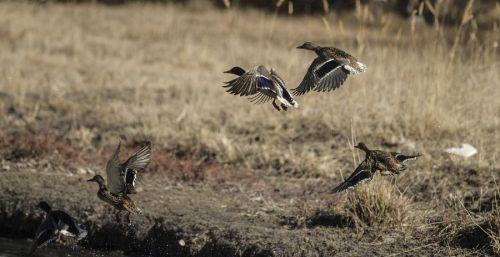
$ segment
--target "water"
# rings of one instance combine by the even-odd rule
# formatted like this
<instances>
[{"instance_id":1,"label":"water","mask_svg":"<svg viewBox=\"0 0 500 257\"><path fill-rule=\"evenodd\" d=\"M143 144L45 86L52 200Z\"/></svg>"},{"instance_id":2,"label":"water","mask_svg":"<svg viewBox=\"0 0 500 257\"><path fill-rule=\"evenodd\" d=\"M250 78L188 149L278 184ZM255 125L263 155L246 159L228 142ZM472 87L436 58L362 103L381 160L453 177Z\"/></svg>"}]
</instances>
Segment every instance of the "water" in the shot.
<instances>
[{"instance_id":1,"label":"water","mask_svg":"<svg viewBox=\"0 0 500 257\"><path fill-rule=\"evenodd\" d=\"M70 247L62 246L55 243L53 243L43 248L37 249L32 256L37 257L102 257L123 257L126 256L119 252L108 252L88 250L78 246ZM0 237L0 257L21 257L28 256L26 253L28 249L31 244L31 241L22 239L9 239Z\"/></svg>"}]
</instances>

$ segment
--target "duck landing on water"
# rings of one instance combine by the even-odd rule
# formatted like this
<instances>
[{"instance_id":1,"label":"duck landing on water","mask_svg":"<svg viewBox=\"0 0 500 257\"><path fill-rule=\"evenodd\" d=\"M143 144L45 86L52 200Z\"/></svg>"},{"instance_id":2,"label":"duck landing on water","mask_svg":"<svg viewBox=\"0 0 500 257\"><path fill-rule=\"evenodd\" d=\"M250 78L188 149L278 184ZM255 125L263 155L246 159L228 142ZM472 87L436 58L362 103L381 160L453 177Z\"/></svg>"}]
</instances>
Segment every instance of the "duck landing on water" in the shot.
<instances>
[{"instance_id":1,"label":"duck landing on water","mask_svg":"<svg viewBox=\"0 0 500 257\"><path fill-rule=\"evenodd\" d=\"M38 228L36 232L34 240L28 252L29 255L32 255L36 249L43 247L55 240L61 235L75 237L79 240L84 239L87 235L87 231L83 225L77 223L70 215L63 211L57 210L53 211L48 203L44 201L40 201L37 207L44 211L46 215L44 219Z\"/></svg>"},{"instance_id":2,"label":"duck landing on water","mask_svg":"<svg viewBox=\"0 0 500 257\"><path fill-rule=\"evenodd\" d=\"M348 76L365 72L367 68L366 65L360 62L353 56L341 50L334 47L322 47L310 42L307 42L296 48L314 51L318 57L313 61L299 86L292 90L294 95L298 96L306 93L312 90L319 92L328 92L336 89L342 85L346 80Z\"/></svg>"},{"instance_id":3,"label":"duck landing on water","mask_svg":"<svg viewBox=\"0 0 500 257\"><path fill-rule=\"evenodd\" d=\"M271 69L269 72L263 65L258 65L247 71L239 67L235 67L223 73L229 73L239 76L231 81L225 82L227 85L223 87L228 88L227 92L234 95L246 96L250 96L250 101L257 104L266 102L272 99L272 103L274 108L279 111L281 110L276 101L280 102L281 107L285 112L290 107L298 108L298 103L293 98L286 86L284 82L275 70Z\"/></svg>"}]
</instances>

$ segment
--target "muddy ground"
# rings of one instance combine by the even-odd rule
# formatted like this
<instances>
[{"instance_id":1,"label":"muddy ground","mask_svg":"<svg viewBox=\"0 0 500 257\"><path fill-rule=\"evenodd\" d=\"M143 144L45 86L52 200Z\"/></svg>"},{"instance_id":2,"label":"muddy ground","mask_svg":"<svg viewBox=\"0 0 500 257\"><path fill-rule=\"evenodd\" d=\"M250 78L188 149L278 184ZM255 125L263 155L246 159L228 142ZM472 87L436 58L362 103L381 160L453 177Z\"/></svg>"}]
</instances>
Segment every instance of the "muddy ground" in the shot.
<instances>
[{"instance_id":1,"label":"muddy ground","mask_svg":"<svg viewBox=\"0 0 500 257\"><path fill-rule=\"evenodd\" d=\"M488 254L485 243L472 247L483 247L482 252L457 246L451 247L443 241L436 241L435 231L427 229L423 225L422 231L414 230L409 234L403 226L367 226L357 221L352 215L340 212L328 211L331 206L339 205L346 197L333 197L323 192L331 188L328 181L317 179L295 181L282 179L274 179L248 174L235 185L234 181L211 183L177 183L169 179L156 176L144 176L140 192L133 198L144 211L143 215L132 215L132 225L118 224L114 221L113 211L96 197L97 185L85 182L95 171L83 170L78 172L54 171L48 164L25 160L21 162L13 162L2 160L0 186L1 236L32 237L40 218L40 212L33 207L39 200L49 201L54 208L67 210L89 228L89 236L79 244L86 248L105 250L120 250L130 256L329 256L337 254L343 256L386 256L390 255L407 256L426 256Z\"/></svg>"}]
</instances>

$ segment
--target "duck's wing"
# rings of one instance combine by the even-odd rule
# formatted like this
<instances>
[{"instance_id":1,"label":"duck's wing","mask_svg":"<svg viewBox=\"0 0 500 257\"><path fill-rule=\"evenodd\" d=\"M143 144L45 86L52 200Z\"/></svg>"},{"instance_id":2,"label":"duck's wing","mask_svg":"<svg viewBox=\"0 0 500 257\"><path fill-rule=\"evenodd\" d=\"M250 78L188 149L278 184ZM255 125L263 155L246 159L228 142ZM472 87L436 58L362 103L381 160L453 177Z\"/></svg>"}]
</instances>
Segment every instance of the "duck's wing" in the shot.
<instances>
[{"instance_id":1,"label":"duck's wing","mask_svg":"<svg viewBox=\"0 0 500 257\"><path fill-rule=\"evenodd\" d=\"M292 89L294 95L299 96L304 94L312 90L322 92L326 92L334 90L342 85L345 81L349 73L344 67L345 61L340 61L332 58L328 58L323 56L318 56L312 63L309 67L307 72L304 77L302 81L296 89Z\"/></svg>"},{"instance_id":2,"label":"duck's wing","mask_svg":"<svg viewBox=\"0 0 500 257\"><path fill-rule=\"evenodd\" d=\"M54 220L55 220L58 227L58 230L65 231L78 238L79 240L83 238L87 235L87 231L84 226L80 224L73 218L70 215L63 211L53 211L52 213Z\"/></svg>"},{"instance_id":3,"label":"duck's wing","mask_svg":"<svg viewBox=\"0 0 500 257\"><path fill-rule=\"evenodd\" d=\"M251 97L250 96L250 101L257 104L263 103L275 98L278 96L286 98L287 101L294 101L284 82L282 78L271 68L270 74L270 78L272 83L272 86L261 87L257 94Z\"/></svg>"},{"instance_id":4,"label":"duck's wing","mask_svg":"<svg viewBox=\"0 0 500 257\"><path fill-rule=\"evenodd\" d=\"M29 251L29 254L31 254L38 248L44 247L56 239L57 237L54 230L44 230L39 233L36 236Z\"/></svg>"},{"instance_id":5,"label":"duck's wing","mask_svg":"<svg viewBox=\"0 0 500 257\"><path fill-rule=\"evenodd\" d=\"M263 65L256 66L239 77L230 81L226 82L227 86L223 86L229 89L225 92L229 92L231 94L243 96L247 96L256 94L261 90L272 90L273 84L270 74Z\"/></svg>"},{"instance_id":6,"label":"duck's wing","mask_svg":"<svg viewBox=\"0 0 500 257\"><path fill-rule=\"evenodd\" d=\"M122 167L126 169L130 169L138 171L141 171L146 168L146 167L150 162L152 146L151 142L147 142L144 146L139 149L135 154L131 156L128 160L123 163Z\"/></svg>"},{"instance_id":7,"label":"duck's wing","mask_svg":"<svg viewBox=\"0 0 500 257\"><path fill-rule=\"evenodd\" d=\"M37 229L33 243L29 251L30 254L34 252L37 248L43 247L53 241L57 238L57 236L55 232L56 228L55 222L50 215L49 213L46 218L45 218Z\"/></svg>"},{"instance_id":8,"label":"duck's wing","mask_svg":"<svg viewBox=\"0 0 500 257\"><path fill-rule=\"evenodd\" d=\"M106 167L107 181L107 186L109 191L115 194L118 194L122 192L124 188L124 178L123 180L124 175L122 171L122 167L119 162L119 156L121 144L121 142L120 142L115 150L113 154L107 163Z\"/></svg>"},{"instance_id":9,"label":"duck's wing","mask_svg":"<svg viewBox=\"0 0 500 257\"><path fill-rule=\"evenodd\" d=\"M274 93L263 91L265 92L259 92L256 94L250 97L249 98L252 103L259 104L267 102L272 99L274 99L276 94Z\"/></svg>"},{"instance_id":10,"label":"duck's wing","mask_svg":"<svg viewBox=\"0 0 500 257\"><path fill-rule=\"evenodd\" d=\"M150 162L152 146L151 142L147 142L147 143L125 162L122 165L124 173L125 193L135 193L135 180L138 172L144 170Z\"/></svg>"},{"instance_id":11,"label":"duck's wing","mask_svg":"<svg viewBox=\"0 0 500 257\"><path fill-rule=\"evenodd\" d=\"M373 174L371 166L365 159L356 169L346 180L336 187L330 192L335 193L337 193L356 186L360 183L362 182L371 180L373 178Z\"/></svg>"},{"instance_id":12,"label":"duck's wing","mask_svg":"<svg viewBox=\"0 0 500 257\"><path fill-rule=\"evenodd\" d=\"M399 163L403 164L410 160L414 160L421 156L421 154L411 155L406 155L396 152L391 152L391 154L397 161Z\"/></svg>"}]
</instances>

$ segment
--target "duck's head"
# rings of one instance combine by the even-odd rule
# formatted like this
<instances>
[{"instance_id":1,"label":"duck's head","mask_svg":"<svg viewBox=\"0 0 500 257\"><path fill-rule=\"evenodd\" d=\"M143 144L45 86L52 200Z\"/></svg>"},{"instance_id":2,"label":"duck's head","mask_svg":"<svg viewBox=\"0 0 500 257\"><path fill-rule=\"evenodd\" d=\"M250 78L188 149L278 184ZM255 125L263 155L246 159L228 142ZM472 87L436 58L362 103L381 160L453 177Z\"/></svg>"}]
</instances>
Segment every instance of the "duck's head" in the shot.
<instances>
[{"instance_id":1,"label":"duck's head","mask_svg":"<svg viewBox=\"0 0 500 257\"><path fill-rule=\"evenodd\" d=\"M224 73L228 73L233 74L240 76L244 74L245 72L245 70L240 67L234 66L236 67L234 67L229 70L224 72Z\"/></svg>"},{"instance_id":2,"label":"duck's head","mask_svg":"<svg viewBox=\"0 0 500 257\"><path fill-rule=\"evenodd\" d=\"M311 42L306 42L296 48L299 49L313 50L313 51L319 47L315 44Z\"/></svg>"},{"instance_id":3,"label":"duck's head","mask_svg":"<svg viewBox=\"0 0 500 257\"><path fill-rule=\"evenodd\" d=\"M95 175L94 177L86 181L93 182L95 182L99 184L100 185L104 185L105 183L104 179L103 177L99 175Z\"/></svg>"},{"instance_id":4,"label":"duck's head","mask_svg":"<svg viewBox=\"0 0 500 257\"><path fill-rule=\"evenodd\" d=\"M43 201L40 201L37 206L39 208L45 212L47 212L47 213L51 211L51 207L50 206L47 202Z\"/></svg>"},{"instance_id":5,"label":"duck's head","mask_svg":"<svg viewBox=\"0 0 500 257\"><path fill-rule=\"evenodd\" d=\"M359 142L358 144L354 146L355 148L365 151L369 151L368 147L362 142Z\"/></svg>"}]
</instances>

